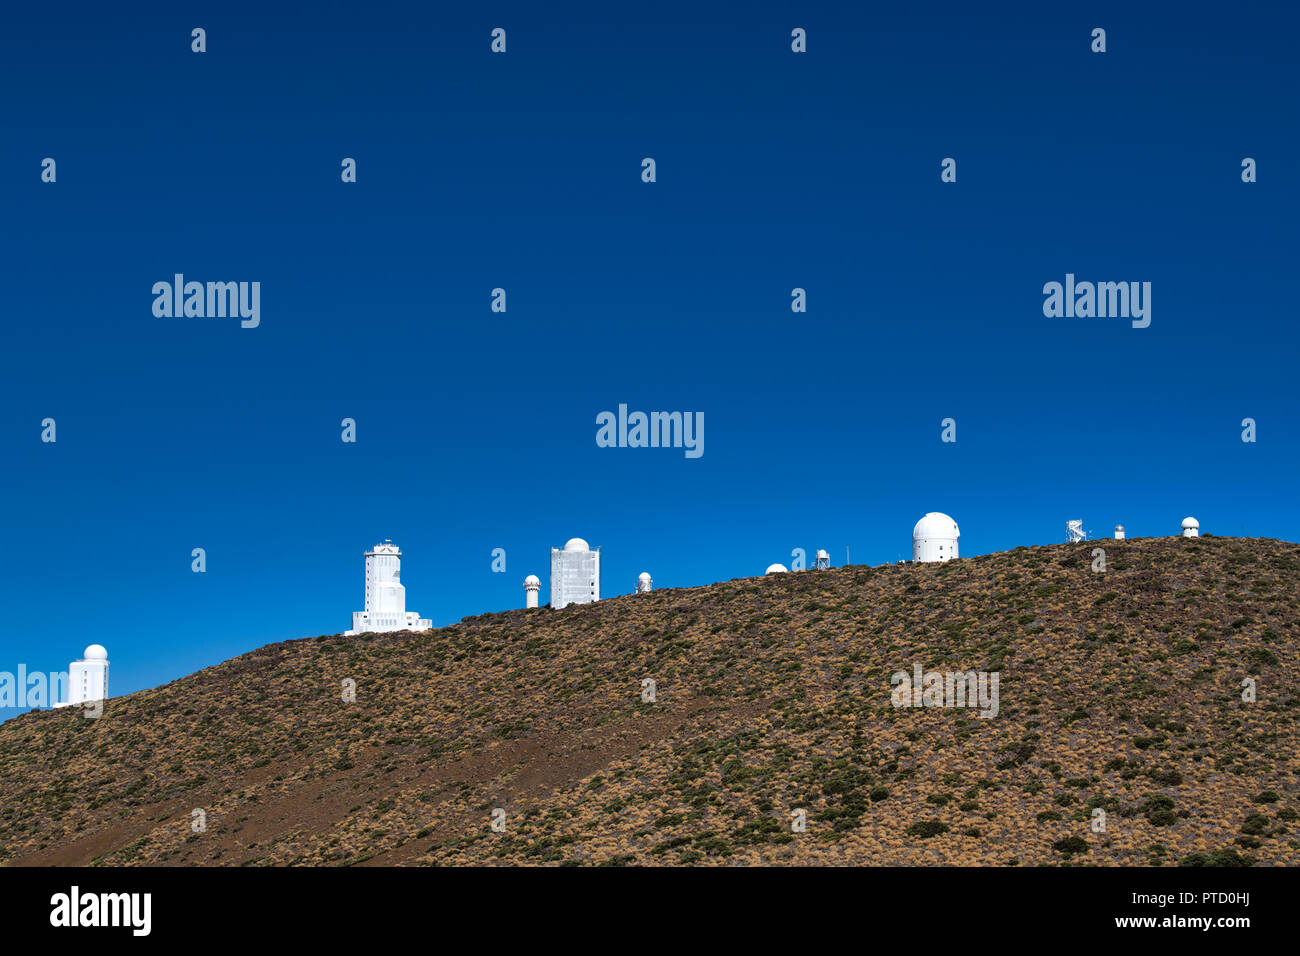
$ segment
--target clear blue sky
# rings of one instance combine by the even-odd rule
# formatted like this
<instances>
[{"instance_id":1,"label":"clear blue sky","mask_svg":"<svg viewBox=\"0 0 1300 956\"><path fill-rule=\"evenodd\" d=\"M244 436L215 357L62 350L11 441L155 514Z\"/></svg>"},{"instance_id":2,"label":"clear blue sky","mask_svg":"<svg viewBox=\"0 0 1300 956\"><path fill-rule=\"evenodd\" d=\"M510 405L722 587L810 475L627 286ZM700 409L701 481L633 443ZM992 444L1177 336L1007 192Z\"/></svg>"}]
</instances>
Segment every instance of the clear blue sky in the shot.
<instances>
[{"instance_id":1,"label":"clear blue sky","mask_svg":"<svg viewBox=\"0 0 1300 956\"><path fill-rule=\"evenodd\" d=\"M0 670L62 670L92 639L109 647L114 695L160 684L270 642L345 630L362 600L362 550L387 536L403 547L408 606L443 626L469 614L521 606L526 573L547 577L549 549L578 534L603 549L605 595L629 592L643 569L663 588L757 574L798 547L873 564L908 555L911 525L928 509L956 517L964 556L1060 540L1071 516L1099 535L1122 521L1134 536L1174 533L1187 513L1208 533L1300 539L1296 486L1297 27L1293 4L784 4L421 4L171 4L11 5L0 33L0 87L7 91L0 166L4 292L0 494ZM190 279L261 281L261 327L246 331L232 319L155 318L151 285L180 271ZM1151 281L1153 323L1044 317L1042 286L1069 273L1095 281ZM596 448L596 414L618 407L705 412L705 451ZM507 28L508 53L489 53L489 31ZM358 183L340 183L341 158L357 158ZM809 53L790 53L793 27L807 28ZM956 418L958 443L940 443L940 419ZM208 53L190 53L192 27L207 29ZM942 158L958 160L958 183L940 183ZM357 419L359 443L340 442L342 418ZM808 313L789 311L794 286L808 290ZM492 288L507 289L508 313L489 311ZM1094 26L1108 30L1106 54L1089 52ZM658 182L641 183L641 158L656 158ZM207 574L190 572L193 547L207 549ZM1240 182L1245 156L1258 160L1259 182ZM57 444L40 443L44 417L57 419ZM1258 420L1258 443L1239 440L1246 416ZM57 183L39 181L45 156L57 159ZM490 572L494 547L507 549L507 573Z\"/></svg>"}]
</instances>

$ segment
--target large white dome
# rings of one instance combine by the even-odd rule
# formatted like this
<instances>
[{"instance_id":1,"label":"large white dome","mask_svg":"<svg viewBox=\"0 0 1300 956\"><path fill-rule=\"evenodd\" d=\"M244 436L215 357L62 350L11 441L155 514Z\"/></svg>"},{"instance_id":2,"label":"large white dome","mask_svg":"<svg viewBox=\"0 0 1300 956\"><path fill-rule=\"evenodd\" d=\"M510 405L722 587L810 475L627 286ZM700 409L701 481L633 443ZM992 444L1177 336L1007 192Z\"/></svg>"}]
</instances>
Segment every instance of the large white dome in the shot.
<instances>
[{"instance_id":1,"label":"large white dome","mask_svg":"<svg viewBox=\"0 0 1300 956\"><path fill-rule=\"evenodd\" d=\"M913 540L917 540L934 538L951 539L959 538L960 534L956 521L946 514L937 512L926 513L916 524L913 531Z\"/></svg>"},{"instance_id":2,"label":"large white dome","mask_svg":"<svg viewBox=\"0 0 1300 956\"><path fill-rule=\"evenodd\" d=\"M565 544L563 550L567 552L585 552L590 550L587 541L581 538L576 537L568 540Z\"/></svg>"},{"instance_id":3,"label":"large white dome","mask_svg":"<svg viewBox=\"0 0 1300 956\"><path fill-rule=\"evenodd\" d=\"M1185 530L1192 529L1199 529L1199 523L1197 519L1189 516L1184 518L1181 523L1181 527Z\"/></svg>"},{"instance_id":4,"label":"large white dome","mask_svg":"<svg viewBox=\"0 0 1300 956\"><path fill-rule=\"evenodd\" d=\"M771 564L764 573L768 575L776 573L787 573L788 569L783 565L779 563Z\"/></svg>"},{"instance_id":5,"label":"large white dome","mask_svg":"<svg viewBox=\"0 0 1300 956\"><path fill-rule=\"evenodd\" d=\"M531 574L526 577L524 582L525 586L534 585L540 585L540 579L535 575Z\"/></svg>"},{"instance_id":6,"label":"large white dome","mask_svg":"<svg viewBox=\"0 0 1300 956\"><path fill-rule=\"evenodd\" d=\"M647 572L641 572L638 577L638 580L643 581L652 581L651 575Z\"/></svg>"},{"instance_id":7,"label":"large white dome","mask_svg":"<svg viewBox=\"0 0 1300 956\"><path fill-rule=\"evenodd\" d=\"M107 660L108 656L106 648L99 644L91 644L84 650L83 657L84 660Z\"/></svg>"}]
</instances>

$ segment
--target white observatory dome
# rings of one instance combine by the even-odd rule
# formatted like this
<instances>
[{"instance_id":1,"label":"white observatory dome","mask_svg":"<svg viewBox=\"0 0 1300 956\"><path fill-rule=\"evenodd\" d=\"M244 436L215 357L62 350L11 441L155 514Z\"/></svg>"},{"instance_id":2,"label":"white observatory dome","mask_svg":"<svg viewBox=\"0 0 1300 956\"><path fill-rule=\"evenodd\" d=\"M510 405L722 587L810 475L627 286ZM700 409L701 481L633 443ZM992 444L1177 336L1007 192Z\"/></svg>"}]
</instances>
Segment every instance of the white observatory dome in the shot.
<instances>
[{"instance_id":1,"label":"white observatory dome","mask_svg":"<svg viewBox=\"0 0 1300 956\"><path fill-rule=\"evenodd\" d=\"M931 512L924 515L916 524L913 531L913 561L920 562L946 561L958 557L958 540L960 536L959 528L954 520L945 513Z\"/></svg>"},{"instance_id":2,"label":"white observatory dome","mask_svg":"<svg viewBox=\"0 0 1300 956\"><path fill-rule=\"evenodd\" d=\"M108 656L106 648L99 644L91 644L84 650L83 657L84 660L107 660Z\"/></svg>"},{"instance_id":3,"label":"white observatory dome","mask_svg":"<svg viewBox=\"0 0 1300 956\"><path fill-rule=\"evenodd\" d=\"M563 550L567 552L586 552L590 550L587 541L581 538L576 537L568 540L565 544Z\"/></svg>"},{"instance_id":4,"label":"white observatory dome","mask_svg":"<svg viewBox=\"0 0 1300 956\"><path fill-rule=\"evenodd\" d=\"M1199 535L1199 521L1193 517L1189 516L1183 519L1181 523L1182 535L1188 537L1194 537Z\"/></svg>"},{"instance_id":5,"label":"white observatory dome","mask_svg":"<svg viewBox=\"0 0 1300 956\"><path fill-rule=\"evenodd\" d=\"M768 575L778 573L787 573L788 569L782 564L776 563L769 566L765 571L765 575Z\"/></svg>"},{"instance_id":6,"label":"white observatory dome","mask_svg":"<svg viewBox=\"0 0 1300 956\"><path fill-rule=\"evenodd\" d=\"M537 575L530 574L525 579L524 584L526 587L531 586L540 586L540 580Z\"/></svg>"},{"instance_id":7,"label":"white observatory dome","mask_svg":"<svg viewBox=\"0 0 1300 956\"><path fill-rule=\"evenodd\" d=\"M638 577L639 581L647 582L652 580L651 575L647 572L641 572Z\"/></svg>"},{"instance_id":8,"label":"white observatory dome","mask_svg":"<svg viewBox=\"0 0 1300 956\"><path fill-rule=\"evenodd\" d=\"M823 549L819 549L816 553L816 558L820 560L821 559L829 559L829 555L827 551Z\"/></svg>"}]
</instances>

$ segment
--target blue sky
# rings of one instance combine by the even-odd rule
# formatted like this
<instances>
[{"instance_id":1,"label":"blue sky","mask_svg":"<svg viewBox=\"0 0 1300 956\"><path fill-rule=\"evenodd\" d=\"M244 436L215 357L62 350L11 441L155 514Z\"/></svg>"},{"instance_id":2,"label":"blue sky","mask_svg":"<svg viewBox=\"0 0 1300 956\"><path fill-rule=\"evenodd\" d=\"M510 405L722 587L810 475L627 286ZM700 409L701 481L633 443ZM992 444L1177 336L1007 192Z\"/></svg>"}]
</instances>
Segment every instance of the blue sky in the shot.
<instances>
[{"instance_id":1,"label":"blue sky","mask_svg":"<svg viewBox=\"0 0 1300 956\"><path fill-rule=\"evenodd\" d=\"M603 548L604 594L627 593L643 569L663 588L757 574L798 547L874 564L909 554L911 525L929 509L955 516L965 556L1061 539L1071 516L1100 536L1122 521L1134 536L1169 534L1191 513L1208 533L1298 539L1295 288L1297 21L1285 4L944 5L882 10L839 4L470 5L324 4L288 13L257 4L15 7L0 30L0 81L9 92L0 162L0 252L5 260L0 495L1 671L62 669L93 639L109 647L114 695L166 682L269 642L343 631L362 602L362 551L386 537L403 547L408 606L443 626L469 614L521 606L524 575L547 576L549 550L576 534ZM155 318L151 286L180 272L197 281L261 281L261 327L241 330L237 319ZM706 453L596 447L596 414L618 407L704 412ZM1043 317L1043 284L1078 279L1152 282L1152 323ZM507 29L508 53L489 53L489 32ZM790 52L791 28L808 30L808 53ZM206 28L208 53L190 53L192 27ZM340 182L342 157L358 160L358 182ZM957 443L939 442L942 418L957 419ZM808 313L790 312L792 288L807 289ZM942 158L957 159L958 182L940 183ZM1257 159L1259 182L1241 182L1242 157ZM57 183L40 182L42 158L57 159ZM1107 53L1089 52L1095 26L1107 29ZM358 443L340 441L342 418L357 420ZM507 289L508 312L489 311L494 287ZM1258 442L1240 441L1242 418L1258 421ZM207 573L190 572L193 547L207 550ZM641 183L642 158L657 160L657 183ZM57 443L39 441L43 418L57 420ZM507 573L490 571L495 547L507 549Z\"/></svg>"}]
</instances>

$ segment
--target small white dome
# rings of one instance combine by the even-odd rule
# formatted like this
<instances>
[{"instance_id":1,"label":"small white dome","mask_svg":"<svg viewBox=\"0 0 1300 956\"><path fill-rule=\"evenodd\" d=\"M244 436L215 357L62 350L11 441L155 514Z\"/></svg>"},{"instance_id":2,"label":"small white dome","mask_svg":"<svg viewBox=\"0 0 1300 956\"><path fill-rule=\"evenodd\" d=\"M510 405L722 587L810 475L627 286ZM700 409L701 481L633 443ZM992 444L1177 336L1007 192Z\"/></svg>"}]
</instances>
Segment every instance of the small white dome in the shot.
<instances>
[{"instance_id":1,"label":"small white dome","mask_svg":"<svg viewBox=\"0 0 1300 956\"><path fill-rule=\"evenodd\" d=\"M585 552L590 550L587 542L581 538L576 537L568 540L565 544L563 550L567 552Z\"/></svg>"},{"instance_id":2,"label":"small white dome","mask_svg":"<svg viewBox=\"0 0 1300 956\"><path fill-rule=\"evenodd\" d=\"M540 580L536 575L530 574L525 579L524 583L525 587L532 586L540 586Z\"/></svg>"},{"instance_id":3,"label":"small white dome","mask_svg":"<svg viewBox=\"0 0 1300 956\"><path fill-rule=\"evenodd\" d=\"M647 572L643 572L639 574L638 579L640 581L648 581L652 580L651 575Z\"/></svg>"},{"instance_id":4,"label":"small white dome","mask_svg":"<svg viewBox=\"0 0 1300 956\"><path fill-rule=\"evenodd\" d=\"M923 516L914 527L913 534L913 540L959 538L959 530L955 520L946 514L937 512L930 512Z\"/></svg>"},{"instance_id":5,"label":"small white dome","mask_svg":"<svg viewBox=\"0 0 1300 956\"><path fill-rule=\"evenodd\" d=\"M779 563L771 564L766 570L764 574L768 575L776 573L787 573L788 569L783 565Z\"/></svg>"},{"instance_id":6,"label":"small white dome","mask_svg":"<svg viewBox=\"0 0 1300 956\"><path fill-rule=\"evenodd\" d=\"M1181 525L1182 529L1186 530L1191 529L1199 529L1199 522L1193 517L1188 516L1183 519Z\"/></svg>"},{"instance_id":7,"label":"small white dome","mask_svg":"<svg viewBox=\"0 0 1300 956\"><path fill-rule=\"evenodd\" d=\"M827 551L823 549L819 549L816 554L817 559L829 559L829 555Z\"/></svg>"},{"instance_id":8,"label":"small white dome","mask_svg":"<svg viewBox=\"0 0 1300 956\"><path fill-rule=\"evenodd\" d=\"M99 644L92 644L85 648L83 655L83 660L107 660L108 656L106 648Z\"/></svg>"}]
</instances>

